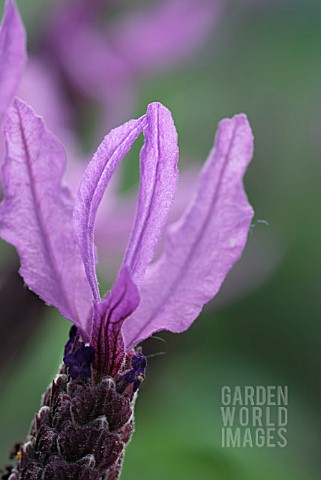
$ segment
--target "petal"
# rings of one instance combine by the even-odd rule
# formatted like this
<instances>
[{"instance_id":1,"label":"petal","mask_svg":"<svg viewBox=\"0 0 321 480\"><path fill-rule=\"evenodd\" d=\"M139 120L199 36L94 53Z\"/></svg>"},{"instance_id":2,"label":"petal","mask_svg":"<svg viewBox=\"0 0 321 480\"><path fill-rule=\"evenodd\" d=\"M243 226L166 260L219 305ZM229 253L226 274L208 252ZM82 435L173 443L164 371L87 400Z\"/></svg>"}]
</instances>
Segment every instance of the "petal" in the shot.
<instances>
[{"instance_id":1,"label":"petal","mask_svg":"<svg viewBox=\"0 0 321 480\"><path fill-rule=\"evenodd\" d=\"M17 9L13 0L6 1L2 23L0 29L0 123L5 113L11 102L19 83L26 58L26 46L25 31Z\"/></svg>"},{"instance_id":2,"label":"petal","mask_svg":"<svg viewBox=\"0 0 321 480\"><path fill-rule=\"evenodd\" d=\"M178 152L176 131L169 111L157 102L148 107L147 115L138 120L129 122L113 131L106 137L91 161L83 177L78 191L74 214L74 221L75 233L78 241L88 277L96 303L100 298L95 269L94 228L95 217L104 192L117 165L127 152L144 127L145 143L141 153L141 180L138 207L133 229L123 263L136 284L140 283L147 267L153 256L159 238L165 224L168 212L174 199L178 173L177 168Z\"/></svg>"},{"instance_id":3,"label":"petal","mask_svg":"<svg viewBox=\"0 0 321 480\"><path fill-rule=\"evenodd\" d=\"M33 113L32 109L16 98L8 111L5 124L6 156L3 169L4 189L4 200L0 206L0 233L2 238L16 247L20 256L21 264L20 272L28 286L46 302L57 307L61 314L77 325L85 336L89 329L87 325L89 309L92 301L79 250L73 235L72 224L72 209L73 201L69 192L61 183L66 161L63 149L54 136L47 131L42 120Z\"/></svg>"},{"instance_id":4,"label":"petal","mask_svg":"<svg viewBox=\"0 0 321 480\"><path fill-rule=\"evenodd\" d=\"M121 329L123 322L137 307L139 303L139 296L138 291L126 267L123 266L112 290L105 298L102 303L96 305L95 310L95 316L91 344L94 348L96 353L94 363L94 370L101 375L108 375L115 376L120 369L123 363L125 355L125 348Z\"/></svg>"},{"instance_id":5,"label":"petal","mask_svg":"<svg viewBox=\"0 0 321 480\"><path fill-rule=\"evenodd\" d=\"M178 157L177 134L170 112L165 107L158 103L150 104L147 111L148 127L144 130L145 144L141 152L140 173L141 178L137 213L130 239L124 259L124 263L128 268L135 283L140 285L148 265L153 258L156 246L163 231L169 211L174 201L178 178L178 171L177 167Z\"/></svg>"},{"instance_id":6,"label":"petal","mask_svg":"<svg viewBox=\"0 0 321 480\"><path fill-rule=\"evenodd\" d=\"M138 308L124 324L123 331L127 348L148 337L154 332L166 329L177 333L186 330L199 314L202 308L218 291L227 273L239 258L245 245L253 211L249 204L243 188L242 179L246 168L252 157L253 139L250 127L244 115L238 115L230 119L224 120L220 123L215 145L202 171L196 196L180 221L173 226L168 236L165 252L158 262L150 268L140 292L141 302Z\"/></svg>"},{"instance_id":7,"label":"petal","mask_svg":"<svg viewBox=\"0 0 321 480\"><path fill-rule=\"evenodd\" d=\"M146 115L137 120L133 120L111 131L105 138L99 147L88 166L81 180L77 194L73 217L75 235L79 246L85 267L87 277L91 287L95 301L99 303L100 297L96 275L95 268L94 225L98 208L108 184L118 164L129 150L135 140L147 124Z\"/></svg>"}]
</instances>

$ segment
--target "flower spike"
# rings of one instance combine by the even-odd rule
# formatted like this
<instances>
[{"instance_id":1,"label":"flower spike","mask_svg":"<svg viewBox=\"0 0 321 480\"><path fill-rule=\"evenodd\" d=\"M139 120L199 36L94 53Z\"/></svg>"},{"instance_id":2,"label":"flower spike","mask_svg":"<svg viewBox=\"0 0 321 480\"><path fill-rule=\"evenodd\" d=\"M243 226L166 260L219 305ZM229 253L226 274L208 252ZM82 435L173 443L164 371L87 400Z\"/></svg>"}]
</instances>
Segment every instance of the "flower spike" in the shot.
<instances>
[{"instance_id":1,"label":"flower spike","mask_svg":"<svg viewBox=\"0 0 321 480\"><path fill-rule=\"evenodd\" d=\"M3 169L4 187L4 200L0 205L0 235L16 247L21 259L20 273L30 288L74 323L64 354L64 360L59 373L43 397L43 404L32 425L28 442L21 446L17 455L17 469L11 469L10 480L48 478L79 478L115 480L119 477L125 446L133 433L133 411L137 392L145 376L146 360L140 347L133 349L136 344L156 331L165 329L180 332L188 328L206 303L217 293L226 275L243 251L253 212L247 200L242 183L245 170L252 156L253 142L251 130L245 116L239 115L220 123L215 145L202 171L197 192L185 214L170 230L164 253L153 266L149 267L173 202L178 176L177 165L178 157L177 134L169 111L159 103L151 104L143 117L125 124L107 135L87 168L80 184L75 205L68 189L61 185L65 167L65 153L56 138L46 129L42 120L22 101L15 99L8 111L5 124L6 156ZM141 152L141 178L137 212L127 249L114 286L101 300L96 277L93 233L96 213L112 174L137 137L143 130L146 142Z\"/></svg>"}]
</instances>

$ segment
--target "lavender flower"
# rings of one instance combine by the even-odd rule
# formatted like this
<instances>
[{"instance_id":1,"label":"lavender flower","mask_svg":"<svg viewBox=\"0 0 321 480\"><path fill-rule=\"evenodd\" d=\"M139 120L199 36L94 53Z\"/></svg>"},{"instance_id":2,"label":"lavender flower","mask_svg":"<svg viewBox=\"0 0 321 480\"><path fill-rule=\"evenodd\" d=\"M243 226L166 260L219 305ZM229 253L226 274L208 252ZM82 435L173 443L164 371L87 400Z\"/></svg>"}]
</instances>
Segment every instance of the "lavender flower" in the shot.
<instances>
[{"instance_id":1,"label":"lavender flower","mask_svg":"<svg viewBox=\"0 0 321 480\"><path fill-rule=\"evenodd\" d=\"M46 130L42 120L23 102L16 99L9 109L5 125L6 155L3 171L5 199L0 206L0 235L17 248L21 261L20 272L28 286L49 304L53 305L78 328L82 338L74 331L65 350L65 365L44 398L44 403L31 430L30 441L20 449L21 458L15 478L59 478L63 470L67 478L79 478L82 467L90 478L118 478L124 445L130 437L132 429L132 413L135 395L143 377L145 366L143 357L132 349L138 342L163 329L179 333L189 327L207 301L217 293L228 271L240 256L245 244L252 213L242 186L242 176L252 154L252 135L245 116L239 115L221 122L215 146L201 174L197 193L183 217L170 232L165 251L157 263L148 269L174 197L177 180L177 135L169 111L159 103L151 104L144 116L119 127L106 136L90 163L81 181L75 203L62 181L65 164L64 151L54 136ZM141 153L141 182L136 219L119 273L113 288L101 300L95 270L94 223L99 203L116 167L141 132L145 135L145 145ZM79 436L83 439L82 447L77 450Z\"/></svg>"},{"instance_id":2,"label":"lavender flower","mask_svg":"<svg viewBox=\"0 0 321 480\"><path fill-rule=\"evenodd\" d=\"M244 114L220 122L214 148L201 172L196 193L180 220L169 231L164 251L157 262L151 263L174 199L178 178L177 162L178 156L177 135L170 112L160 102L149 105L146 114L137 120L132 120L113 130L106 136L89 164L81 180L75 200L63 181L66 162L64 150L56 138L27 104L16 98L8 109L4 126L6 151L3 173L4 200L0 205L0 236L17 248L21 262L20 273L28 286L48 304L55 306L73 325L60 371L45 394L26 443L17 449L18 465L10 474L10 479L58 479L117 479L120 473L124 449L133 431L133 412L136 396L145 374L146 359L137 344L159 330L167 330L177 333L186 330L199 314L202 308L218 291L226 275L243 251L253 212L247 200L242 183L244 172L252 156L253 142L251 130ZM136 216L126 251L113 288L101 298L96 273L96 257L94 243L94 230L96 215L104 193L118 165L141 132L146 140L140 156L141 179ZM7 95L0 108L6 109L8 99L16 87L16 76L8 84ZM9 0L6 11L16 20L13 3ZM17 63L22 61L17 53Z\"/></svg>"}]
</instances>

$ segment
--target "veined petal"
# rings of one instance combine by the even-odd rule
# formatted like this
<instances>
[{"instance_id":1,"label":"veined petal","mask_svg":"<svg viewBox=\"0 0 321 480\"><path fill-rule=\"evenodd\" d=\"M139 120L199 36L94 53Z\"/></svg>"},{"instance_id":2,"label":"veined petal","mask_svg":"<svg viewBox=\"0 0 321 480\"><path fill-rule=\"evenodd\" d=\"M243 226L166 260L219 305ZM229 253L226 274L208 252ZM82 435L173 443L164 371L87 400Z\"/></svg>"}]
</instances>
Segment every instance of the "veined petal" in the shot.
<instances>
[{"instance_id":1,"label":"veined petal","mask_svg":"<svg viewBox=\"0 0 321 480\"><path fill-rule=\"evenodd\" d=\"M218 291L227 273L239 258L245 245L253 211L244 192L242 181L245 170L252 157L253 147L252 132L245 116L241 114L220 123L214 148L211 153L202 171L197 192L184 216L170 231L164 253L158 262L149 269L140 292L141 302L137 310L126 321L123 326L123 331L127 348L148 337L155 331L166 330L178 333L187 329L199 314L202 308Z\"/></svg>"},{"instance_id":2,"label":"veined petal","mask_svg":"<svg viewBox=\"0 0 321 480\"><path fill-rule=\"evenodd\" d=\"M130 121L119 127L111 131L105 138L99 147L88 166L81 180L77 194L74 211L73 219L75 235L81 252L87 276L89 282L96 302L100 302L100 297L95 268L94 225L98 208L108 184L117 166L147 124L147 118L144 116L139 119Z\"/></svg>"},{"instance_id":3,"label":"veined petal","mask_svg":"<svg viewBox=\"0 0 321 480\"><path fill-rule=\"evenodd\" d=\"M125 348L121 328L124 321L137 307L139 303L139 296L138 291L130 276L126 267L123 267L120 272L113 288L106 296L103 301L95 306L95 313L91 343L96 353L94 363L94 370L101 375L108 375L115 376L119 370L124 360L125 354Z\"/></svg>"},{"instance_id":4,"label":"veined petal","mask_svg":"<svg viewBox=\"0 0 321 480\"><path fill-rule=\"evenodd\" d=\"M7 0L4 11L3 19L0 28L0 123L15 94L19 83L26 58L26 46L25 31L20 17L13 0Z\"/></svg>"},{"instance_id":5,"label":"veined petal","mask_svg":"<svg viewBox=\"0 0 321 480\"><path fill-rule=\"evenodd\" d=\"M74 213L74 225L76 237L80 248L86 271L96 302L100 302L100 297L95 269L94 224L98 208L105 190L117 166L140 133L144 128L145 144L141 153L141 177L138 207L135 222L123 262L134 282L139 285L149 263L152 259L156 246L166 221L167 215L174 199L178 175L177 166L178 157L177 134L169 111L159 103L153 103L148 108L147 115L137 120L131 121L113 130L104 140L89 165L81 181L77 196Z\"/></svg>"},{"instance_id":6,"label":"veined petal","mask_svg":"<svg viewBox=\"0 0 321 480\"><path fill-rule=\"evenodd\" d=\"M78 326L86 338L91 327L87 324L89 310L92 303L92 299L81 258L72 230L72 212L73 200L67 188L63 187L61 183L66 161L63 148L52 134L47 131L41 118L36 116L30 107L18 99L15 99L8 111L5 126L6 154L3 170L4 190L4 200L0 206L0 234L2 238L16 247L20 256L21 264L20 272L28 286L46 302L57 307L61 314Z\"/></svg>"},{"instance_id":7,"label":"veined petal","mask_svg":"<svg viewBox=\"0 0 321 480\"><path fill-rule=\"evenodd\" d=\"M169 211L174 201L178 178L178 171L177 167L178 157L177 134L170 112L162 105L158 103L154 103L148 106L147 114L148 126L144 129L145 144L141 152L140 173L141 178L138 205L135 222L125 256L124 262L136 284L140 285L148 265L153 258L156 246L163 231Z\"/></svg>"}]
</instances>

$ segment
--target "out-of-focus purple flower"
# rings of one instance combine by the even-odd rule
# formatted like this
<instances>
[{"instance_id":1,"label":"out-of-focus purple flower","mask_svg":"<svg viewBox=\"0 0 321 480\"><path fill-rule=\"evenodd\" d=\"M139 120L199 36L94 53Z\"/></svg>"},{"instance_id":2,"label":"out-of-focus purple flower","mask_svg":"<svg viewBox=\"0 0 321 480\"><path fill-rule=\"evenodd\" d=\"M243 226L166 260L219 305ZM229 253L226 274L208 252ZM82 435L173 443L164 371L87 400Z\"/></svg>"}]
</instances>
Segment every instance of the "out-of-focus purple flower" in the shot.
<instances>
[{"instance_id":1,"label":"out-of-focus purple flower","mask_svg":"<svg viewBox=\"0 0 321 480\"><path fill-rule=\"evenodd\" d=\"M2 122L4 114L17 90L21 77L26 58L25 47L26 40L25 37L25 31L19 15L17 11L13 0L7 0L4 11L2 22L0 28L0 63L1 67L0 72L0 123Z\"/></svg>"},{"instance_id":2,"label":"out-of-focus purple flower","mask_svg":"<svg viewBox=\"0 0 321 480\"><path fill-rule=\"evenodd\" d=\"M16 93L22 74L26 58L26 44L25 31L20 17L13 0L6 0L2 21L0 28L0 127L1 127L5 113ZM0 134L0 155L2 159L2 134Z\"/></svg>"},{"instance_id":3,"label":"out-of-focus purple flower","mask_svg":"<svg viewBox=\"0 0 321 480\"><path fill-rule=\"evenodd\" d=\"M142 77L172 66L187 58L203 44L215 22L221 2L217 0L164 0L118 21L110 21L106 29L99 26L105 5L101 2L92 3L88 1L76 0L69 5L58 6L52 19L47 40L54 57L73 86L81 92L98 101L100 106L103 107L104 125L114 125L126 118L133 106L137 81Z\"/></svg>"},{"instance_id":4,"label":"out-of-focus purple flower","mask_svg":"<svg viewBox=\"0 0 321 480\"><path fill-rule=\"evenodd\" d=\"M120 28L115 27L112 37L116 44L116 48L127 67L127 74L143 74L148 75L152 72L172 66L193 54L206 40L217 19L220 7L220 0L164 0L149 10L134 14L124 20Z\"/></svg>"}]
</instances>

